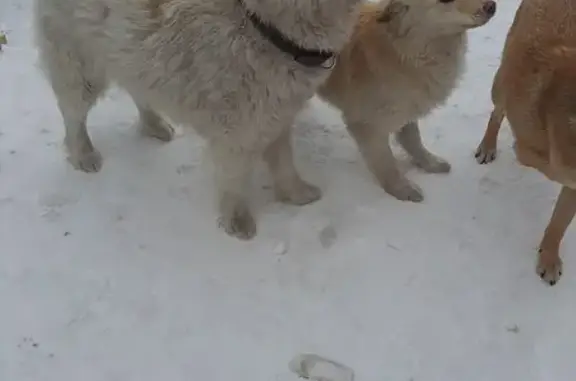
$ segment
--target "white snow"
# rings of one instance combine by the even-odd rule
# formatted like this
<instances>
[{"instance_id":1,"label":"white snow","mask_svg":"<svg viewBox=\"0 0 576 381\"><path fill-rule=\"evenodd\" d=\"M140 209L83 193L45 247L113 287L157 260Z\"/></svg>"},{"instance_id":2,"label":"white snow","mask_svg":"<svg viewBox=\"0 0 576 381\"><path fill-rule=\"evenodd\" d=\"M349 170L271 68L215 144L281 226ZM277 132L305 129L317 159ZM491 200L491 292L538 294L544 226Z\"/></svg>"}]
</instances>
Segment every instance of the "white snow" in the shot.
<instances>
[{"instance_id":1,"label":"white snow","mask_svg":"<svg viewBox=\"0 0 576 381\"><path fill-rule=\"evenodd\" d=\"M479 166L472 157L491 111L490 88L505 36L519 1L501 0L495 20L471 33L468 74L449 104L422 123L428 147L451 161L454 170L448 175L429 175L407 166L408 175L424 188L426 200L421 205L399 202L383 192L372 179L336 112L316 100L299 116L296 134L297 163L304 177L323 187L323 200L306 207L292 207L273 202L267 175L262 169L255 178L253 199L258 215L258 237L247 244L227 237L216 226L210 177L203 164L203 142L192 133L185 133L168 145L138 136L133 126L136 110L125 94L114 90L89 116L90 131L105 160L102 172L91 176L71 169L60 146L64 129L51 91L35 66L36 53L31 42L30 0L0 0L0 23L7 28L8 44L0 55L0 381L250 381L297 380L286 364L298 353L310 351L350 365L359 381L569 381L576 373L576 304L573 297L576 290L575 228L568 230L563 243L564 276L554 288L543 284L534 272L536 249L560 188L535 171L520 167L514 159L508 126L501 131L499 159L489 166Z\"/></svg>"}]
</instances>

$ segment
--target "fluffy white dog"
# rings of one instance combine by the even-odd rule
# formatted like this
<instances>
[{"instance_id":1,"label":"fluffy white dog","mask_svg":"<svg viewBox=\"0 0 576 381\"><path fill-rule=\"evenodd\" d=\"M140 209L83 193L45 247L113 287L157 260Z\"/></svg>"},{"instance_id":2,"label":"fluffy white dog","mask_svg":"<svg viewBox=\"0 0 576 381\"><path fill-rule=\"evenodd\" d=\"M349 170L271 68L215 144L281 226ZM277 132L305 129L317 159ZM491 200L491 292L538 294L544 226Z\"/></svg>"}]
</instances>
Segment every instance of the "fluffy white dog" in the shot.
<instances>
[{"instance_id":1,"label":"fluffy white dog","mask_svg":"<svg viewBox=\"0 0 576 381\"><path fill-rule=\"evenodd\" d=\"M256 233L256 225L248 204L249 185L254 161L263 157L272 172L277 198L300 206L321 198L320 190L301 179L293 163L290 129L296 114L328 76L336 55L348 38L356 18L357 0L36 0L35 21L41 60L58 102L66 130L65 141L71 164L84 171L95 172L101 168L101 156L92 144L86 128L86 115L110 82L114 82L131 95L139 110L141 131L146 134L167 141L173 137L173 128L161 118L160 113L179 124L190 125L207 140L214 163L220 213L219 222L226 232L241 239L251 239Z\"/></svg>"}]
</instances>

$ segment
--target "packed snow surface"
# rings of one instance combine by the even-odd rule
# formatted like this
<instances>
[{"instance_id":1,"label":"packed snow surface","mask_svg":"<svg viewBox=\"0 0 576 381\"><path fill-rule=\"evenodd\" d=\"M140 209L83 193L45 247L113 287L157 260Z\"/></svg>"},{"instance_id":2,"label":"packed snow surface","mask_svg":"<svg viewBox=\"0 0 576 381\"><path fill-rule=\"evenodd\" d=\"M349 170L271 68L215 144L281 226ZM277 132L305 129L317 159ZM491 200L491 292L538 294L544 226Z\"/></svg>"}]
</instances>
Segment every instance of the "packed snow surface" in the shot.
<instances>
[{"instance_id":1,"label":"packed snow surface","mask_svg":"<svg viewBox=\"0 0 576 381\"><path fill-rule=\"evenodd\" d=\"M31 0L0 0L0 26L8 35L0 59L0 381L296 381L287 363L299 353L317 353L352 367L357 381L570 381L576 373L576 233L571 227L563 241L564 276L555 287L546 286L535 273L536 250L560 187L514 161L508 125L501 130L499 158L491 165L479 166L472 156L491 112L490 88L507 31L519 1L500 0L497 16L487 25L471 32L467 76L446 106L421 123L428 148L451 161L453 171L447 175L423 174L406 162L407 175L422 187L426 195L423 204L401 203L381 190L370 175L337 112L315 98L299 116L295 131L296 160L303 177L322 187L323 200L301 208L274 203L268 175L261 168L255 176L253 198L259 229L256 239L246 243L230 238L217 228L211 177L205 166L204 142L190 130L181 130L178 139L167 144L140 137L133 127L137 110L125 94L115 89L90 113L89 130L104 159L102 173L88 175L71 169L62 150L63 125L51 90L36 66L36 52L31 41Z\"/></svg>"}]
</instances>

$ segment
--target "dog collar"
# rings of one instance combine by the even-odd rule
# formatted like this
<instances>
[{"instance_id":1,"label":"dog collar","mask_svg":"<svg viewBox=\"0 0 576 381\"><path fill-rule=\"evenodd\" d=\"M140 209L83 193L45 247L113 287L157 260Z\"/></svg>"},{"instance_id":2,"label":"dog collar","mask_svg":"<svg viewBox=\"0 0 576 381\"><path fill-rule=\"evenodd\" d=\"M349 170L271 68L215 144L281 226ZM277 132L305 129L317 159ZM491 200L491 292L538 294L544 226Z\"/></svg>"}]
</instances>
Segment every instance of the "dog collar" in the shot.
<instances>
[{"instance_id":1,"label":"dog collar","mask_svg":"<svg viewBox=\"0 0 576 381\"><path fill-rule=\"evenodd\" d=\"M295 61L307 67L320 67L326 69L330 69L335 65L336 55L334 52L328 51L309 49L303 48L292 41L271 24L261 19L257 14L246 7L243 0L238 0L245 10L248 18L257 30L267 39L280 50L287 54L292 56Z\"/></svg>"}]
</instances>

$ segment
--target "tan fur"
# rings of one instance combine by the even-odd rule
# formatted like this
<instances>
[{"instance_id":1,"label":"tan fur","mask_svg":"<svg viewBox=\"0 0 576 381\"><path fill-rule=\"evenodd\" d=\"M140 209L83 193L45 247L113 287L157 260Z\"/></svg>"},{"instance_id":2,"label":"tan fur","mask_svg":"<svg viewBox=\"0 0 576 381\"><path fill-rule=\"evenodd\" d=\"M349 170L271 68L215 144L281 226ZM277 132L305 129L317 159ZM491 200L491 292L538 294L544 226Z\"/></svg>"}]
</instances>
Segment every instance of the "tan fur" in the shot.
<instances>
[{"instance_id":1,"label":"tan fur","mask_svg":"<svg viewBox=\"0 0 576 381\"><path fill-rule=\"evenodd\" d=\"M536 169L552 180L563 185L552 216L541 242L537 270L540 276L551 285L555 284L561 276L562 264L559 254L559 247L565 232L576 212L576 104L576 0L524 0L519 7L507 37L500 66L495 76L492 88L493 111L484 136L476 152L478 163L488 163L495 159L497 137L504 115L508 119L515 138L514 147L518 161L522 164Z\"/></svg>"},{"instance_id":2,"label":"tan fur","mask_svg":"<svg viewBox=\"0 0 576 381\"><path fill-rule=\"evenodd\" d=\"M464 69L468 30L485 24L495 12L495 2L486 0L458 0L448 3L442 3L437 0L382 0L379 4L370 3L363 5L357 24L350 41L341 53L338 61L328 80L319 88L319 96L341 110L348 129L356 141L368 166L383 188L398 199L418 202L424 198L418 186L409 181L398 169L388 142L390 134L396 133L398 141L414 160L416 165L431 173L449 172L449 163L428 151L422 144L417 121L445 102L455 88Z\"/></svg>"}]
</instances>

